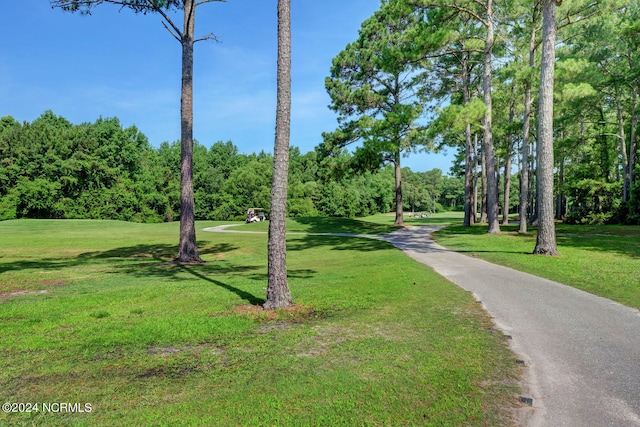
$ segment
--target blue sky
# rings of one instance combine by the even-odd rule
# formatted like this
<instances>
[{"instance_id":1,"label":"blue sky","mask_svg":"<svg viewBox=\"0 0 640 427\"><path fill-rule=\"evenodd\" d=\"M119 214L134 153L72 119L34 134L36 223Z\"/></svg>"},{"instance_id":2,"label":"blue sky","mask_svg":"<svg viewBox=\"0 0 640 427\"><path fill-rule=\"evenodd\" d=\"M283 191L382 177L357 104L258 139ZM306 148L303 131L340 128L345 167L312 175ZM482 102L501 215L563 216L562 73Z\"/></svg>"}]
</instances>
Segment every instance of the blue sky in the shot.
<instances>
[{"instance_id":1,"label":"blue sky","mask_svg":"<svg viewBox=\"0 0 640 427\"><path fill-rule=\"evenodd\" d=\"M136 125L149 139L152 146L179 139L180 59L180 44L165 30L158 15L137 15L109 4L97 7L89 17L50 9L49 0L17 0L4 4L0 43L0 116L9 115L20 121L32 121L46 110L50 110L74 123L93 122L99 117L118 117L124 126ZM276 68L276 0L229 0L225 3L216 2L199 6L196 21L196 37L214 32L220 41L196 43L194 79L194 138L207 147L217 141L232 141L242 153L273 152L275 118ZM330 102L323 85L333 57L356 37L361 23L379 7L379 0L292 0L292 116L291 145L298 146L304 154L322 142L321 133L336 129L336 115L327 107ZM404 158L404 164L416 172L439 168L448 173L452 156L427 153Z\"/></svg>"}]
</instances>

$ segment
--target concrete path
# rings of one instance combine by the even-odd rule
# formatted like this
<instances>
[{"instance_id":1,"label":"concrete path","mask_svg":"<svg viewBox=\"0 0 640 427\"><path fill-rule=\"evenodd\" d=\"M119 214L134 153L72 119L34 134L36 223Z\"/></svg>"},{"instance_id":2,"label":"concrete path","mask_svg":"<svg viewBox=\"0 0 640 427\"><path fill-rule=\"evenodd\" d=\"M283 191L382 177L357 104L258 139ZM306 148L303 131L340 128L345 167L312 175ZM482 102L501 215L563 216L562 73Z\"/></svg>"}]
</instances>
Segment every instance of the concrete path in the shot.
<instances>
[{"instance_id":1,"label":"concrete path","mask_svg":"<svg viewBox=\"0 0 640 427\"><path fill-rule=\"evenodd\" d=\"M521 423L528 426L567 426L571 427L640 426L640 312L603 298L560 284L450 251L432 241L430 235L437 227L406 227L387 236L387 240L413 258L431 267L438 273L475 295L483 304L505 334L510 335L512 348L528 366L523 395L533 399L532 408L523 408Z\"/></svg>"},{"instance_id":2,"label":"concrete path","mask_svg":"<svg viewBox=\"0 0 640 427\"><path fill-rule=\"evenodd\" d=\"M338 234L344 236L376 238L387 240L416 260L431 267L438 273L464 289L472 292L494 318L498 327L509 337L512 349L527 365L523 396L533 399L531 407L524 407L519 415L522 426L577 427L640 426L640 311L632 309L574 288L457 253L438 245L429 237L438 227L433 226L405 227L386 236L377 236ZM224 227L214 227L205 231L232 232Z\"/></svg>"}]
</instances>

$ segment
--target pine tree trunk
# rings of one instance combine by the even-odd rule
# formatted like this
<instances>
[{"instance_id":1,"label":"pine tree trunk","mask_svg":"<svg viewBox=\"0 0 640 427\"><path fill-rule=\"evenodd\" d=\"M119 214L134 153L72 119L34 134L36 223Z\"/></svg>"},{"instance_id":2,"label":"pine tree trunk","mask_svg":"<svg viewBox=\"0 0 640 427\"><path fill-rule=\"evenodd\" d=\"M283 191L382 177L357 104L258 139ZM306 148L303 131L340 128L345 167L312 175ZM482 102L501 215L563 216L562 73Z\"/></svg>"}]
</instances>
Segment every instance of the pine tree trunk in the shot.
<instances>
[{"instance_id":1,"label":"pine tree trunk","mask_svg":"<svg viewBox=\"0 0 640 427\"><path fill-rule=\"evenodd\" d=\"M502 225L508 225L509 221L510 196L511 176L512 158L509 154L505 162L504 172L503 197L503 212Z\"/></svg>"},{"instance_id":2,"label":"pine tree trunk","mask_svg":"<svg viewBox=\"0 0 640 427\"><path fill-rule=\"evenodd\" d=\"M267 309L275 309L287 307L293 305L293 300L287 282L286 252L286 210L288 179L291 104L291 29L290 0L278 0L278 49L277 82L276 131L274 150L274 160L268 244L268 276L267 299L262 308Z\"/></svg>"},{"instance_id":3,"label":"pine tree trunk","mask_svg":"<svg viewBox=\"0 0 640 427\"><path fill-rule=\"evenodd\" d=\"M530 119L525 112L525 124L523 127L526 132L524 135L522 142L522 162L520 180L520 201L519 224L519 228L518 232L523 234L527 232L527 227L529 218L528 214L529 206L528 200L529 196L529 140L528 136Z\"/></svg>"},{"instance_id":4,"label":"pine tree trunk","mask_svg":"<svg viewBox=\"0 0 640 427\"><path fill-rule=\"evenodd\" d=\"M471 124L467 122L465 132L466 139L465 150L465 190L464 213L463 226L468 227L475 223L474 210L472 207L473 199L474 182L473 171L473 157L472 134ZM471 99L470 78L470 74L468 68L468 53L464 52L462 56L462 64L461 62L464 99L465 105L469 103Z\"/></svg>"},{"instance_id":5,"label":"pine tree trunk","mask_svg":"<svg viewBox=\"0 0 640 427\"><path fill-rule=\"evenodd\" d=\"M529 179L528 208L529 224L537 224L538 213L537 198L537 179L536 175L537 165L537 159L535 155L537 148L536 140L534 139L530 145L529 154L530 163L529 172Z\"/></svg>"},{"instance_id":6,"label":"pine tree trunk","mask_svg":"<svg viewBox=\"0 0 640 427\"><path fill-rule=\"evenodd\" d=\"M464 217L463 226L468 227L475 223L475 210L473 209L474 197L473 193L474 189L473 162L473 151L471 129L471 124L466 124L466 143L465 166L465 192Z\"/></svg>"},{"instance_id":7,"label":"pine tree trunk","mask_svg":"<svg viewBox=\"0 0 640 427\"><path fill-rule=\"evenodd\" d=\"M556 33L556 0L544 0L543 19L543 37L540 91L540 98L537 153L538 207L538 227L537 240L533 254L557 255L554 215L554 174L553 107L554 85L555 49Z\"/></svg>"},{"instance_id":8,"label":"pine tree trunk","mask_svg":"<svg viewBox=\"0 0 640 427\"><path fill-rule=\"evenodd\" d=\"M527 233L528 222L531 216L529 215L530 211L531 203L529 203L531 186L530 185L530 173L531 161L530 154L531 146L529 142L531 123L533 101L532 96L532 78L528 77L526 81L524 105L524 116L522 144L522 160L520 190L520 200L519 233ZM537 44L536 42L537 34L539 11L539 5L535 2L532 16L531 29L529 44L529 66L532 71L535 66L535 55Z\"/></svg>"},{"instance_id":9,"label":"pine tree trunk","mask_svg":"<svg viewBox=\"0 0 640 427\"><path fill-rule=\"evenodd\" d=\"M175 261L181 263L202 262L198 252L196 240L195 221L192 159L193 155L193 64L195 11L196 5L194 0L184 0L184 29L181 42L182 46L182 82L181 105L181 199L179 252Z\"/></svg>"},{"instance_id":10,"label":"pine tree trunk","mask_svg":"<svg viewBox=\"0 0 640 427\"><path fill-rule=\"evenodd\" d=\"M478 191L479 193L478 185L479 181L478 176L478 153L477 146L478 148L477 132L474 136L473 144L474 156L473 162L474 164L474 170L473 174L474 184L473 182L474 187L472 212L473 222L475 224L478 220Z\"/></svg>"},{"instance_id":11,"label":"pine tree trunk","mask_svg":"<svg viewBox=\"0 0 640 427\"><path fill-rule=\"evenodd\" d=\"M529 202L529 176L530 158L529 153L530 149L529 138L532 109L532 81L529 79L526 84L525 92L524 111L523 136L522 141L522 162L520 188L520 204L519 227L519 233L527 233ZM534 67L535 50L535 31L532 31L530 46L530 59L529 63L530 67Z\"/></svg>"},{"instance_id":12,"label":"pine tree trunk","mask_svg":"<svg viewBox=\"0 0 640 427\"><path fill-rule=\"evenodd\" d=\"M396 212L395 220L394 224L400 226L404 225L403 214L403 209L402 184L401 161L401 157L400 150L398 150L395 155L394 163L395 181L395 190Z\"/></svg>"},{"instance_id":13,"label":"pine tree trunk","mask_svg":"<svg viewBox=\"0 0 640 427\"><path fill-rule=\"evenodd\" d=\"M564 187L565 177L565 159L562 155L560 162L558 174L558 192L556 204L556 212L555 219L560 220L564 218L565 213L564 209L565 203L565 198L562 192Z\"/></svg>"},{"instance_id":14,"label":"pine tree trunk","mask_svg":"<svg viewBox=\"0 0 640 427\"><path fill-rule=\"evenodd\" d=\"M622 201L625 202L629 199L629 180L628 157L626 145L626 137L624 128L624 124L622 112L622 103L620 99L620 95L618 93L617 108L617 118L619 130L620 143L621 147L621 155L623 175L623 197Z\"/></svg>"},{"instance_id":15,"label":"pine tree trunk","mask_svg":"<svg viewBox=\"0 0 640 427\"><path fill-rule=\"evenodd\" d=\"M629 167L629 182L631 187L635 182L635 169L637 158L637 138L638 114L637 109L638 105L637 98L637 90L635 87L632 91L632 122L630 140Z\"/></svg>"},{"instance_id":16,"label":"pine tree trunk","mask_svg":"<svg viewBox=\"0 0 640 427\"><path fill-rule=\"evenodd\" d=\"M510 132L505 163L504 182L503 215L502 224L508 225L509 221L510 197L510 191L512 175L511 171L515 140L514 134ZM509 122L510 128L515 119L515 85L512 84L511 89L512 96L510 104Z\"/></svg>"},{"instance_id":17,"label":"pine tree trunk","mask_svg":"<svg viewBox=\"0 0 640 427\"><path fill-rule=\"evenodd\" d=\"M494 40L493 15L492 0L487 0L487 35L485 43L484 59L483 80L484 104L485 102L486 110L484 121L484 132L482 144L485 155L485 161L487 181L487 210L488 234L495 234L500 232L500 228L498 214L498 188L494 155L495 157L492 129L492 97L491 93L492 77L492 55Z\"/></svg>"},{"instance_id":18,"label":"pine tree trunk","mask_svg":"<svg viewBox=\"0 0 640 427\"><path fill-rule=\"evenodd\" d=\"M481 206L480 223L488 223L487 206L487 181L486 158L484 149L481 154Z\"/></svg>"}]
</instances>

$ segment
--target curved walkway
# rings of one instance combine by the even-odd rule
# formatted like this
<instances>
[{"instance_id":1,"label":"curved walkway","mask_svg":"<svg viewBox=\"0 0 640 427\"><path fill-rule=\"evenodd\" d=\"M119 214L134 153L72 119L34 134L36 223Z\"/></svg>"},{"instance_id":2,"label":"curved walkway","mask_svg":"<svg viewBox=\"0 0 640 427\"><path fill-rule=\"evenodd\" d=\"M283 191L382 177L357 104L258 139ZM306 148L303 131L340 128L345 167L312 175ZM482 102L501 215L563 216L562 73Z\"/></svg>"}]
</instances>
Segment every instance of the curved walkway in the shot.
<instances>
[{"instance_id":1,"label":"curved walkway","mask_svg":"<svg viewBox=\"0 0 640 427\"><path fill-rule=\"evenodd\" d=\"M523 395L532 399L532 407L524 407L521 414L521 424L536 427L540 426L569 427L640 426L640 312L603 298L554 282L454 252L436 244L429 236L438 226L405 227L384 237L362 235L357 237L382 238L459 286L473 293L494 318L497 325L509 336L512 349L527 365ZM205 231L233 231L215 227Z\"/></svg>"},{"instance_id":2,"label":"curved walkway","mask_svg":"<svg viewBox=\"0 0 640 427\"><path fill-rule=\"evenodd\" d=\"M640 312L603 298L554 282L451 251L434 243L429 236L437 227L423 227L404 228L387 236L387 240L416 260L429 266L452 282L473 293L484 305L504 333L512 337L511 347L528 366L524 387L526 396L533 399L532 407L523 410L523 424L530 426L567 426L571 427L640 426Z\"/></svg>"}]
</instances>

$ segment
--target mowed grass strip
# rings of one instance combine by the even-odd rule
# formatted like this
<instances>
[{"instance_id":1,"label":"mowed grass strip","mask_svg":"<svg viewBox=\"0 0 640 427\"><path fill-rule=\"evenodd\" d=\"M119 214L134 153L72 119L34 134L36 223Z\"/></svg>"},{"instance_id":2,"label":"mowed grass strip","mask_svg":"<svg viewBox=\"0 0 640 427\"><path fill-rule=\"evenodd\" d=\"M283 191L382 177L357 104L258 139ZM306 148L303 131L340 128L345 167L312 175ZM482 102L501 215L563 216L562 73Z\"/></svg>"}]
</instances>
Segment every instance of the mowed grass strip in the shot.
<instances>
[{"instance_id":1,"label":"mowed grass strip","mask_svg":"<svg viewBox=\"0 0 640 427\"><path fill-rule=\"evenodd\" d=\"M108 221L53 221L23 220L0 223L0 284L4 293L20 291L32 293L0 299L0 395L2 402L48 402L91 403L91 413L8 413L0 414L0 425L92 426L129 425L304 426L403 425L508 426L517 401L519 371L503 337L473 297L385 243L372 239L295 235L288 239L289 282L297 307L270 313L260 310L266 291L266 235L197 232L204 265L179 266L168 263L176 252L178 224L136 224ZM302 221L300 227L322 228ZM217 224L199 222L198 229ZM351 221L345 220L340 227L347 230Z\"/></svg>"},{"instance_id":2,"label":"mowed grass strip","mask_svg":"<svg viewBox=\"0 0 640 427\"><path fill-rule=\"evenodd\" d=\"M437 242L451 249L495 263L543 277L640 309L640 226L618 226L614 225L592 226L557 224L556 228L559 257L532 256L536 241L536 228L530 229L528 234L517 234L518 225L501 226L502 233L495 235L487 235L485 225L478 225L468 228L456 225L433 233Z\"/></svg>"}]
</instances>

